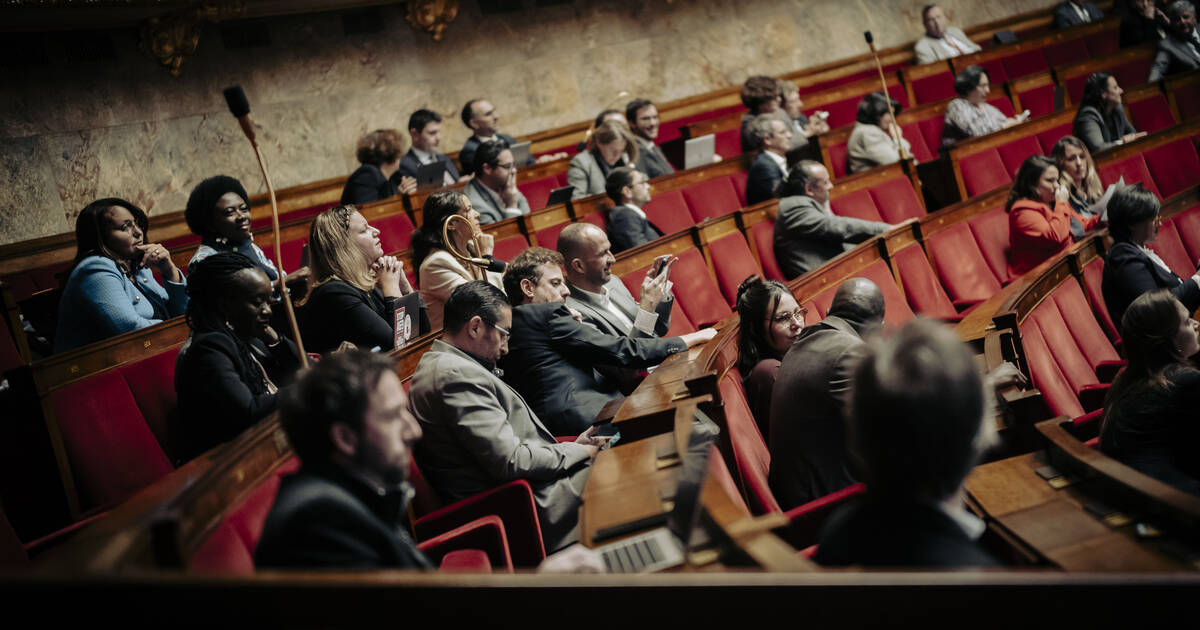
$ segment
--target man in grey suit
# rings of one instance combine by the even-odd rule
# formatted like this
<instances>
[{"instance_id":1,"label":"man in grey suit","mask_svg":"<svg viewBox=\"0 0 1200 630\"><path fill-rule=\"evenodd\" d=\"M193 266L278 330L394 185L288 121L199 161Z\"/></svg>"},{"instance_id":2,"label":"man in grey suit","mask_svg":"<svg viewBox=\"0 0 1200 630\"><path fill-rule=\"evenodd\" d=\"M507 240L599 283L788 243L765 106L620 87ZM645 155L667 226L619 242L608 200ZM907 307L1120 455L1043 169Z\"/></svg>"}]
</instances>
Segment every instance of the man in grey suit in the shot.
<instances>
[{"instance_id":1,"label":"man in grey suit","mask_svg":"<svg viewBox=\"0 0 1200 630\"><path fill-rule=\"evenodd\" d=\"M590 428L572 442L559 444L520 395L494 373L495 363L506 353L513 312L503 292L483 281L472 281L455 288L446 304L443 335L419 361L409 393L410 407L425 436L416 449L417 459L426 478L444 501L458 501L516 479L526 479L532 486L547 551L561 548L578 539L578 509L592 458L607 440Z\"/></svg>"},{"instance_id":2,"label":"man in grey suit","mask_svg":"<svg viewBox=\"0 0 1200 630\"><path fill-rule=\"evenodd\" d=\"M486 142L479 146L475 153L475 178L467 184L465 191L474 208L479 214L479 222L484 225L531 212L526 198L516 187L517 170L511 150L497 142Z\"/></svg>"},{"instance_id":3,"label":"man in grey suit","mask_svg":"<svg viewBox=\"0 0 1200 630\"><path fill-rule=\"evenodd\" d=\"M960 28L948 26L948 21L941 7L935 4L930 4L923 7L922 18L925 28L925 35L916 42L914 49L917 64L930 63L980 51L981 47L966 36Z\"/></svg>"},{"instance_id":4,"label":"man in grey suit","mask_svg":"<svg viewBox=\"0 0 1200 630\"><path fill-rule=\"evenodd\" d=\"M1169 32L1165 38L1159 40L1157 52L1149 74L1149 81L1153 82L1170 75L1200 68L1200 37L1196 29L1196 12L1192 4L1186 0L1178 0L1167 7L1167 12L1170 22Z\"/></svg>"},{"instance_id":5,"label":"man in grey suit","mask_svg":"<svg viewBox=\"0 0 1200 630\"><path fill-rule=\"evenodd\" d=\"M651 101L644 99L636 99L626 104L625 117L636 137L639 153L639 161L648 177L652 179L664 175L674 173L675 169L667 159L661 148L656 143L660 125L659 112Z\"/></svg>"},{"instance_id":6,"label":"man in grey suit","mask_svg":"<svg viewBox=\"0 0 1200 630\"><path fill-rule=\"evenodd\" d=\"M783 358L772 392L769 437L770 462L769 483L773 494L783 509L789 509L853 484L858 479L851 467L846 445L843 412L848 397L853 370L863 349L864 339L880 329L885 311L884 298L878 286L865 278L852 278L838 288L826 318L817 324L807 326Z\"/></svg>"},{"instance_id":7,"label":"man in grey suit","mask_svg":"<svg viewBox=\"0 0 1200 630\"><path fill-rule=\"evenodd\" d=\"M886 223L834 215L829 206L830 192L833 187L828 171L821 163L805 159L793 167L780 192L782 197L774 227L774 252L785 277L790 279L816 268L849 248L851 244L859 243L892 228Z\"/></svg>"}]
</instances>

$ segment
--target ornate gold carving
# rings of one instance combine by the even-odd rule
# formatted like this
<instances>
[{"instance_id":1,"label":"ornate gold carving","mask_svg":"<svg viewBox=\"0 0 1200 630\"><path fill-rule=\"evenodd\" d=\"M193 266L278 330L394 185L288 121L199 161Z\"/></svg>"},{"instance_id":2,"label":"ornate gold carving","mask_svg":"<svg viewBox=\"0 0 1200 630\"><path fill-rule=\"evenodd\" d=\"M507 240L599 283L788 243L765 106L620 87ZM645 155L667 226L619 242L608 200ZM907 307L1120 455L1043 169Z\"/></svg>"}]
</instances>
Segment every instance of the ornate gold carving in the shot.
<instances>
[{"instance_id":1,"label":"ornate gold carving","mask_svg":"<svg viewBox=\"0 0 1200 630\"><path fill-rule=\"evenodd\" d=\"M408 11L407 20L413 28L430 33L435 41L442 41L444 28L457 16L459 0L411 0L407 3Z\"/></svg>"},{"instance_id":2,"label":"ornate gold carving","mask_svg":"<svg viewBox=\"0 0 1200 630\"><path fill-rule=\"evenodd\" d=\"M201 30L205 22L213 23L241 16L244 12L244 3L239 0L207 0L194 6L146 20L140 29L141 45L142 50L156 59L167 68L172 76L180 76L182 62L197 50Z\"/></svg>"}]
</instances>

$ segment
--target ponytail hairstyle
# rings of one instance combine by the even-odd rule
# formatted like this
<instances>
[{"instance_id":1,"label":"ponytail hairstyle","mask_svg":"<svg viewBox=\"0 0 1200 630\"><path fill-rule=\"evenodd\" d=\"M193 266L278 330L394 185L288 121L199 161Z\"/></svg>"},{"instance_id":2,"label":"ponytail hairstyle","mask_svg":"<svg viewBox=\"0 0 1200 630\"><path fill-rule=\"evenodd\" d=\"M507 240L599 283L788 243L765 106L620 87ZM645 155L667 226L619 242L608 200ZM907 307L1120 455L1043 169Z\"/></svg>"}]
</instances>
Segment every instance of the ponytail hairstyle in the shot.
<instances>
[{"instance_id":1,"label":"ponytail hairstyle","mask_svg":"<svg viewBox=\"0 0 1200 630\"><path fill-rule=\"evenodd\" d=\"M778 281L764 279L755 274L746 278L737 288L736 307L740 322L738 342L739 355L738 368L744 379L760 360L767 358L780 358L767 339L766 321L775 316L781 298L791 293L785 285Z\"/></svg>"},{"instance_id":2,"label":"ponytail hairstyle","mask_svg":"<svg viewBox=\"0 0 1200 630\"><path fill-rule=\"evenodd\" d=\"M247 269L261 270L255 262L239 252L218 252L196 263L188 276L187 291L189 298L186 315L188 325L194 335L200 333L218 333L227 335L233 342L241 359L238 369L238 377L255 395L267 392L267 384L262 372L252 358L249 344L231 329L221 311L221 302L231 294L237 273Z\"/></svg>"}]
</instances>

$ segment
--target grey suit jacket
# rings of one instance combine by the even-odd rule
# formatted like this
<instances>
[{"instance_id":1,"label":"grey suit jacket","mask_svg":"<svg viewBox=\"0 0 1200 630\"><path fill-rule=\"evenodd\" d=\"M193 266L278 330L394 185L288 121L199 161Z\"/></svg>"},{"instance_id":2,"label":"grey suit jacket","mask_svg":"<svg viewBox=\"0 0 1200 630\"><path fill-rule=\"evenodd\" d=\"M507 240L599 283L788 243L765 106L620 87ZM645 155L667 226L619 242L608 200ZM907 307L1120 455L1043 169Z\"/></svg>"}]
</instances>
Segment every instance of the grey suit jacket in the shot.
<instances>
[{"instance_id":1,"label":"grey suit jacket","mask_svg":"<svg viewBox=\"0 0 1200 630\"><path fill-rule=\"evenodd\" d=\"M492 196L478 178L470 181L467 185L465 191L474 208L480 215L479 220L480 224L487 224L497 222L509 217L504 208L500 208ZM521 214L530 214L530 208L524 195L518 191L518 204Z\"/></svg>"},{"instance_id":2,"label":"grey suit jacket","mask_svg":"<svg viewBox=\"0 0 1200 630\"><path fill-rule=\"evenodd\" d=\"M1150 71L1148 81L1156 81L1166 76L1200 68L1200 53L1192 48L1187 41L1181 40L1171 34L1159 41L1156 55Z\"/></svg>"},{"instance_id":3,"label":"grey suit jacket","mask_svg":"<svg viewBox=\"0 0 1200 630\"><path fill-rule=\"evenodd\" d=\"M576 199L605 192L606 180L605 172L591 151L585 150L572 157L567 172L567 184L573 187L572 199ZM617 166L627 165L623 154Z\"/></svg>"},{"instance_id":4,"label":"grey suit jacket","mask_svg":"<svg viewBox=\"0 0 1200 630\"><path fill-rule=\"evenodd\" d=\"M859 243L890 228L890 224L849 217L843 217L826 212L812 198L805 196L794 196L781 199L779 213L774 226L774 253L786 278L791 279L818 267L828 260L847 250L849 244Z\"/></svg>"},{"instance_id":5,"label":"grey suit jacket","mask_svg":"<svg viewBox=\"0 0 1200 630\"><path fill-rule=\"evenodd\" d=\"M473 357L439 339L421 359L414 374L409 393L409 405L425 434L416 446L416 456L425 477L444 501L458 501L515 479L526 479L532 485L547 551L558 549L577 540L578 511L591 460L587 447L571 443L558 443L519 394Z\"/></svg>"},{"instance_id":6,"label":"grey suit jacket","mask_svg":"<svg viewBox=\"0 0 1200 630\"><path fill-rule=\"evenodd\" d=\"M637 167L641 170L651 179L675 172L675 168L667 159L661 148L651 141L637 136L639 155Z\"/></svg>"},{"instance_id":7,"label":"grey suit jacket","mask_svg":"<svg viewBox=\"0 0 1200 630\"><path fill-rule=\"evenodd\" d=\"M923 35L914 46L914 52L917 64L924 64L955 57L960 55L942 45L941 39ZM948 27L945 34L951 37L957 42L963 44L967 53L978 52L982 48L965 35L963 31L956 27Z\"/></svg>"},{"instance_id":8,"label":"grey suit jacket","mask_svg":"<svg viewBox=\"0 0 1200 630\"><path fill-rule=\"evenodd\" d=\"M567 305L579 311L583 316L584 323L592 324L603 333L635 337L664 336L669 328L673 298L662 300L656 311L658 317L653 335L649 335L645 331L635 328L631 332L624 330L619 321L591 295L568 283L571 294L566 299ZM617 276L613 275L605 286L611 301L634 321L639 308L638 302Z\"/></svg>"}]
</instances>

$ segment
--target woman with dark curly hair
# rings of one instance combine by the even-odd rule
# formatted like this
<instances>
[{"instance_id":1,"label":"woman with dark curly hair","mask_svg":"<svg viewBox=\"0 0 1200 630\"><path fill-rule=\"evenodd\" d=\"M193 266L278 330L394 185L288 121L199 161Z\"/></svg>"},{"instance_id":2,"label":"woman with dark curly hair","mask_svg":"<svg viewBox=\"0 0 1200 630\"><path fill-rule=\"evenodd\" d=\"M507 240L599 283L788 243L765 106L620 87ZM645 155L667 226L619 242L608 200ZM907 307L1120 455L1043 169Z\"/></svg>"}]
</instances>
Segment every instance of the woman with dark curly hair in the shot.
<instances>
[{"instance_id":1,"label":"woman with dark curly hair","mask_svg":"<svg viewBox=\"0 0 1200 630\"><path fill-rule=\"evenodd\" d=\"M204 179L191 191L185 211L185 219L192 233L201 237L202 242L188 264L189 273L195 264L216 253L235 251L252 260L267 276L272 282L278 279L278 272L274 264L254 242L251 230L251 213L247 193L238 179L224 175L220 175Z\"/></svg>"},{"instance_id":2,"label":"woman with dark curly hair","mask_svg":"<svg viewBox=\"0 0 1200 630\"><path fill-rule=\"evenodd\" d=\"M1024 114L1011 118L1007 117L998 109L987 102L990 91L990 80L987 71L979 66L973 65L966 68L956 76L953 87L959 96L947 105L942 136L942 146L951 146L961 140L997 131L1022 122L1029 117Z\"/></svg>"},{"instance_id":3,"label":"woman with dark curly hair","mask_svg":"<svg viewBox=\"0 0 1200 630\"><path fill-rule=\"evenodd\" d=\"M356 156L361 165L350 176L345 184L341 198L342 204L359 204L389 198L400 192L408 194L415 191L417 187L416 179L409 177L403 177L398 181L392 178L399 170L400 162L404 154L404 140L399 131L392 129L384 129L371 132L359 140L356 149Z\"/></svg>"},{"instance_id":4,"label":"woman with dark curly hair","mask_svg":"<svg viewBox=\"0 0 1200 630\"><path fill-rule=\"evenodd\" d=\"M787 287L779 281L763 279L756 274L744 280L738 288L736 307L739 317L739 330L738 343L739 355L738 368L743 378L744 389L753 414L763 436L767 437L771 404L771 394L783 356L803 331L807 309L799 305Z\"/></svg>"},{"instance_id":5,"label":"woman with dark curly hair","mask_svg":"<svg viewBox=\"0 0 1200 630\"><path fill-rule=\"evenodd\" d=\"M1055 254L1072 242L1072 222L1079 222L1084 232L1095 226L1100 217L1094 216L1084 219L1069 206L1069 189L1060 183L1058 170L1053 160L1040 154L1026 159L1020 168L1013 184L1006 207L1009 216L1010 246L1008 257L1009 273L1014 277L1024 274Z\"/></svg>"}]
</instances>

